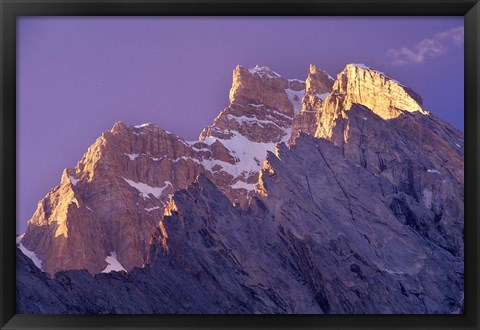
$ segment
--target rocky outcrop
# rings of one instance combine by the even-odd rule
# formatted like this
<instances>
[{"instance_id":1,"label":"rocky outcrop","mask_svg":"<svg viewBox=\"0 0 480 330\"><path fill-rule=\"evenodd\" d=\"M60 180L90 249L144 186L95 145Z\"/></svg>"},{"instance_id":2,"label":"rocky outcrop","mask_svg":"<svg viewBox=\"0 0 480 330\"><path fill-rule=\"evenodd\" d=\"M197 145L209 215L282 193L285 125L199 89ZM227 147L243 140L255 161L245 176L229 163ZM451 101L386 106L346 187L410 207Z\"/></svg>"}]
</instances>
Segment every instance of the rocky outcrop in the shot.
<instances>
[{"instance_id":1,"label":"rocky outcrop","mask_svg":"<svg viewBox=\"0 0 480 330\"><path fill-rule=\"evenodd\" d=\"M311 135L315 134L317 126L317 116L321 111L324 101L331 91L335 80L327 73L314 65L310 65L308 75L305 84L305 94L302 99L302 105L300 113L294 118L292 125L292 133L289 142L291 143L302 133Z\"/></svg>"},{"instance_id":2,"label":"rocky outcrop","mask_svg":"<svg viewBox=\"0 0 480 330\"><path fill-rule=\"evenodd\" d=\"M362 64L348 64L342 72L338 75L333 87L332 93L325 99L325 105L322 109L322 113L319 118L316 136L321 137L330 138L334 127L334 121L354 104L359 104L363 105L382 118L386 120L396 118L404 112L418 112L425 115L429 113L422 106L422 99L411 89L402 85L397 81L389 77L383 73L372 69Z\"/></svg>"}]
</instances>

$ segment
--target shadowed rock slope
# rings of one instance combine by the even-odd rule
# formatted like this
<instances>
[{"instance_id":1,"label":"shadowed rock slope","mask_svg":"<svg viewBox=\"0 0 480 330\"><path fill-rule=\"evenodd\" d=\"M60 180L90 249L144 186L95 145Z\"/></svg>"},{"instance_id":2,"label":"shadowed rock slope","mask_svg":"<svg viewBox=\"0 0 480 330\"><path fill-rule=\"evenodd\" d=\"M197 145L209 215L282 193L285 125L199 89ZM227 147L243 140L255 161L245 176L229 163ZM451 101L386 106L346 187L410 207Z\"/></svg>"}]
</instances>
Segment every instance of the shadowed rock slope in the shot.
<instances>
[{"instance_id":1,"label":"shadowed rock slope","mask_svg":"<svg viewBox=\"0 0 480 330\"><path fill-rule=\"evenodd\" d=\"M396 189L389 181L343 158L341 149L326 140L301 135L290 148L283 144L278 147L276 154L269 153L262 169L258 188L248 207L244 209L234 205L214 184L203 175L187 189L176 192L169 203L150 245L147 267L129 272L92 275L85 271L58 272L52 280L19 253L17 275L18 313L251 313L453 313L461 311L463 302L463 260L401 221L389 205L388 194Z\"/></svg>"}]
</instances>

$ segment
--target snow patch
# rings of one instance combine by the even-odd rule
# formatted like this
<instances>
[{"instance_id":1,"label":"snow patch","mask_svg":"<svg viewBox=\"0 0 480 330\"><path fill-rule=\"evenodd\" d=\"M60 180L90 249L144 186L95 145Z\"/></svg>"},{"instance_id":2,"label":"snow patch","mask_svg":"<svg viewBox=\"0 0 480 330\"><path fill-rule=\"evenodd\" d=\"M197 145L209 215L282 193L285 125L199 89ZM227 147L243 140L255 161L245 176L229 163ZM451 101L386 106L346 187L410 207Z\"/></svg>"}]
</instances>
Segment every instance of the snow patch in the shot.
<instances>
[{"instance_id":1,"label":"snow patch","mask_svg":"<svg viewBox=\"0 0 480 330\"><path fill-rule=\"evenodd\" d=\"M30 259L31 259L35 266L39 269L43 271L42 266L42 261L36 256L35 252L28 250L22 243L18 243L18 246L22 253ZM22 239L24 234L22 234Z\"/></svg>"},{"instance_id":2,"label":"snow patch","mask_svg":"<svg viewBox=\"0 0 480 330\"><path fill-rule=\"evenodd\" d=\"M204 159L201 162L205 169L214 172L212 169L217 165L221 167L222 170L230 174L235 178L241 176L245 178L254 173L259 172L268 151L274 152L276 143L274 142L265 143L253 142L246 137L234 131L232 131L233 136L229 139L220 139L213 137L206 138L203 142L211 144L218 140L220 142L231 152L232 156L235 156L238 160L236 164L232 164L223 161L211 159ZM287 135L283 138L287 140L291 137ZM286 131L292 129L284 129Z\"/></svg>"},{"instance_id":3,"label":"snow patch","mask_svg":"<svg viewBox=\"0 0 480 330\"><path fill-rule=\"evenodd\" d=\"M17 236L16 239L16 244L19 244L23 238L25 234L25 233L22 234Z\"/></svg>"},{"instance_id":4,"label":"snow patch","mask_svg":"<svg viewBox=\"0 0 480 330\"><path fill-rule=\"evenodd\" d=\"M233 120L237 121L241 126L245 123L250 126L256 124L263 128L266 128L261 124L267 124L265 125L271 124L283 129L283 127L281 127L277 124L274 122L270 120L261 120L254 117L238 116L234 116L228 113L227 118L229 120ZM272 118L271 115L270 118Z\"/></svg>"},{"instance_id":5,"label":"snow patch","mask_svg":"<svg viewBox=\"0 0 480 330\"><path fill-rule=\"evenodd\" d=\"M427 172L429 173L433 173L442 174L440 172L434 169L428 169Z\"/></svg>"},{"instance_id":6,"label":"snow patch","mask_svg":"<svg viewBox=\"0 0 480 330\"><path fill-rule=\"evenodd\" d=\"M209 146L210 146L217 141L217 138L216 138L212 136L208 136L208 138L207 136L204 140L200 141L206 144Z\"/></svg>"},{"instance_id":7,"label":"snow patch","mask_svg":"<svg viewBox=\"0 0 480 330\"><path fill-rule=\"evenodd\" d=\"M255 183L247 183L242 181L238 181L231 187L234 189L244 189L248 191L250 191L254 190L257 184Z\"/></svg>"},{"instance_id":8,"label":"snow patch","mask_svg":"<svg viewBox=\"0 0 480 330\"><path fill-rule=\"evenodd\" d=\"M283 117L288 120L293 120L293 117L291 116L286 115L277 111L270 109L268 109L267 117L272 119L276 119L275 117L270 114L271 113L275 113L275 115L282 117Z\"/></svg>"},{"instance_id":9,"label":"snow patch","mask_svg":"<svg viewBox=\"0 0 480 330\"><path fill-rule=\"evenodd\" d=\"M297 91L290 89L285 89L285 93L287 94L289 100L293 107L295 114L298 114L302 109L302 99L305 94L304 90Z\"/></svg>"},{"instance_id":10,"label":"snow patch","mask_svg":"<svg viewBox=\"0 0 480 330\"><path fill-rule=\"evenodd\" d=\"M133 187L139 191L141 196L145 199L150 197L152 194L155 198L159 198L162 194L164 189L168 187L169 185L172 186L172 185L170 181L166 181L164 182L164 186L160 187L153 187L147 184L140 182L135 182L131 180L124 178L123 178L129 185Z\"/></svg>"},{"instance_id":11,"label":"snow patch","mask_svg":"<svg viewBox=\"0 0 480 330\"><path fill-rule=\"evenodd\" d=\"M154 161L160 161L164 159L169 159L167 156L158 157L154 157L143 154L125 154L127 157L128 155L131 160L134 160L140 156L145 156ZM184 156L179 158L173 159L171 159L173 162L177 162L182 159L186 160L191 158L189 158ZM197 148L191 147L192 148L198 150L196 151L202 150Z\"/></svg>"},{"instance_id":12,"label":"snow patch","mask_svg":"<svg viewBox=\"0 0 480 330\"><path fill-rule=\"evenodd\" d=\"M187 161L190 160L196 163L198 163L200 162L196 159L184 156L171 160L175 163L179 162L181 160Z\"/></svg>"},{"instance_id":13,"label":"snow patch","mask_svg":"<svg viewBox=\"0 0 480 330\"><path fill-rule=\"evenodd\" d=\"M402 275L406 274L404 272L396 271L391 270L387 268L386 268L383 270L389 274L394 275Z\"/></svg>"},{"instance_id":14,"label":"snow patch","mask_svg":"<svg viewBox=\"0 0 480 330\"><path fill-rule=\"evenodd\" d=\"M454 144L459 148L460 148L462 147L458 144Z\"/></svg>"},{"instance_id":15,"label":"snow patch","mask_svg":"<svg viewBox=\"0 0 480 330\"><path fill-rule=\"evenodd\" d=\"M428 188L424 188L422 192L423 200L424 203L427 209L430 209L432 206L432 202L433 192L429 189Z\"/></svg>"},{"instance_id":16,"label":"snow patch","mask_svg":"<svg viewBox=\"0 0 480 330\"><path fill-rule=\"evenodd\" d=\"M113 271L124 271L126 272L125 268L121 265L117 258L117 253L114 251L112 251L109 256L106 257L105 260L106 261L108 265L107 266L102 272L103 273L109 273Z\"/></svg>"},{"instance_id":17,"label":"snow patch","mask_svg":"<svg viewBox=\"0 0 480 330\"><path fill-rule=\"evenodd\" d=\"M136 128L141 128L151 125L153 125L153 123L144 123L144 124L133 126Z\"/></svg>"},{"instance_id":18,"label":"snow patch","mask_svg":"<svg viewBox=\"0 0 480 330\"><path fill-rule=\"evenodd\" d=\"M166 156L163 156L159 158L153 157L149 157L151 160L156 161L160 161L167 158Z\"/></svg>"},{"instance_id":19,"label":"snow patch","mask_svg":"<svg viewBox=\"0 0 480 330\"><path fill-rule=\"evenodd\" d=\"M69 178L71 182L75 187L76 185L80 180L75 178L76 177L70 176L69 177Z\"/></svg>"},{"instance_id":20,"label":"snow patch","mask_svg":"<svg viewBox=\"0 0 480 330\"><path fill-rule=\"evenodd\" d=\"M248 70L252 75L256 75L254 74L261 76L262 78L266 77L267 78L272 78L281 77L280 75L269 68L265 66L261 66L257 65L253 68L248 69Z\"/></svg>"},{"instance_id":21,"label":"snow patch","mask_svg":"<svg viewBox=\"0 0 480 330\"><path fill-rule=\"evenodd\" d=\"M154 206L156 207L148 208L143 208L148 212L150 212L157 209L161 209L160 208L159 206Z\"/></svg>"},{"instance_id":22,"label":"snow patch","mask_svg":"<svg viewBox=\"0 0 480 330\"><path fill-rule=\"evenodd\" d=\"M130 159L131 160L133 161L134 160L140 155L136 153L128 154L124 153L124 155L128 156Z\"/></svg>"},{"instance_id":23,"label":"snow patch","mask_svg":"<svg viewBox=\"0 0 480 330\"><path fill-rule=\"evenodd\" d=\"M288 79L289 82L294 82L305 83L305 81L298 79L292 78L294 79Z\"/></svg>"},{"instance_id":24,"label":"snow patch","mask_svg":"<svg viewBox=\"0 0 480 330\"><path fill-rule=\"evenodd\" d=\"M197 152L200 152L204 150L208 150L208 148L204 147L203 148L199 148L191 146L191 150L192 149Z\"/></svg>"},{"instance_id":25,"label":"snow patch","mask_svg":"<svg viewBox=\"0 0 480 330\"><path fill-rule=\"evenodd\" d=\"M291 126L288 128L284 128L283 130L285 134L281 140L280 143L288 143L289 140L292 134L292 128Z\"/></svg>"}]
</instances>

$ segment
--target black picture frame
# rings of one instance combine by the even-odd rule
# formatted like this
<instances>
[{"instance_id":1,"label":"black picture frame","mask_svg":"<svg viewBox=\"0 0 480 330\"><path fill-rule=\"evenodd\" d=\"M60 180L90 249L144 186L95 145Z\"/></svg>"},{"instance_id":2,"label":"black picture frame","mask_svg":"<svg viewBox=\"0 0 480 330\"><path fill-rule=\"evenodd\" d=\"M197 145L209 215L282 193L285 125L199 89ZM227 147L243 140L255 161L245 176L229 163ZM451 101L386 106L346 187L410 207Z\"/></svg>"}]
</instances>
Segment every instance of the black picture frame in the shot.
<instances>
[{"instance_id":1,"label":"black picture frame","mask_svg":"<svg viewBox=\"0 0 480 330\"><path fill-rule=\"evenodd\" d=\"M370 329L434 329L479 329L480 320L479 305L479 233L478 218L479 186L478 177L480 126L478 113L480 109L479 67L480 49L480 5L477 0L405 0L401 1L371 0L367 1L357 0L275 0L271 1L233 0L218 1L208 0L140 0L85 1L27 0L0 0L1 30L1 100L0 123L1 127L0 196L1 219L0 224L0 329L126 329L249 328L268 329L311 328L334 329L347 328ZM16 17L21 16L58 16L233 16L458 16L465 16L465 189L465 313L461 315L236 315L21 315L15 313L15 268L16 160Z\"/></svg>"}]
</instances>

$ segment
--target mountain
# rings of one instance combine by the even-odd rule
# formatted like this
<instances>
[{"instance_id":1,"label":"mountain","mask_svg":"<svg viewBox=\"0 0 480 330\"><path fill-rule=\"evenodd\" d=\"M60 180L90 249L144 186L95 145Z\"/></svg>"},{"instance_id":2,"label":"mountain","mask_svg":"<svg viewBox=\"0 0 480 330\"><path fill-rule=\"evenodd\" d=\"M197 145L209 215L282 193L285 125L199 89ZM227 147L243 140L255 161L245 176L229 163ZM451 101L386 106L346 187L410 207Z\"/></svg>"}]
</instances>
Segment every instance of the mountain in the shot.
<instances>
[{"instance_id":1,"label":"mountain","mask_svg":"<svg viewBox=\"0 0 480 330\"><path fill-rule=\"evenodd\" d=\"M229 105L215 119L212 125L202 131L198 141L185 141L176 135L150 124L128 127L123 123L117 122L111 130L103 133L88 150L75 168L64 170L60 185L51 190L39 203L36 212L29 221L27 230L21 242L41 260L43 269L50 274L67 269L86 269L93 274L104 271L108 265L106 258L114 257L127 271L144 265L148 250L150 237L154 232L168 199L176 190L188 187L200 173L204 173L234 202L244 206L255 187L260 169L267 150L273 151L276 143L290 139L292 122L304 93L305 83L297 80L287 80L266 67L256 67L249 70L237 65L234 71Z\"/></svg>"},{"instance_id":2,"label":"mountain","mask_svg":"<svg viewBox=\"0 0 480 330\"><path fill-rule=\"evenodd\" d=\"M20 313L416 313L457 313L463 310L463 227L464 215L463 192L463 133L435 117L423 107L421 98L415 92L381 72L360 64L349 64L335 79L314 65L310 66L306 81L284 78L267 67L235 68L229 104L201 134L198 141L187 141L152 124L128 127L119 122L94 143L74 169L65 169L60 185L50 191L38 206L19 245L38 265L18 251L17 286L17 308Z\"/></svg>"}]
</instances>

